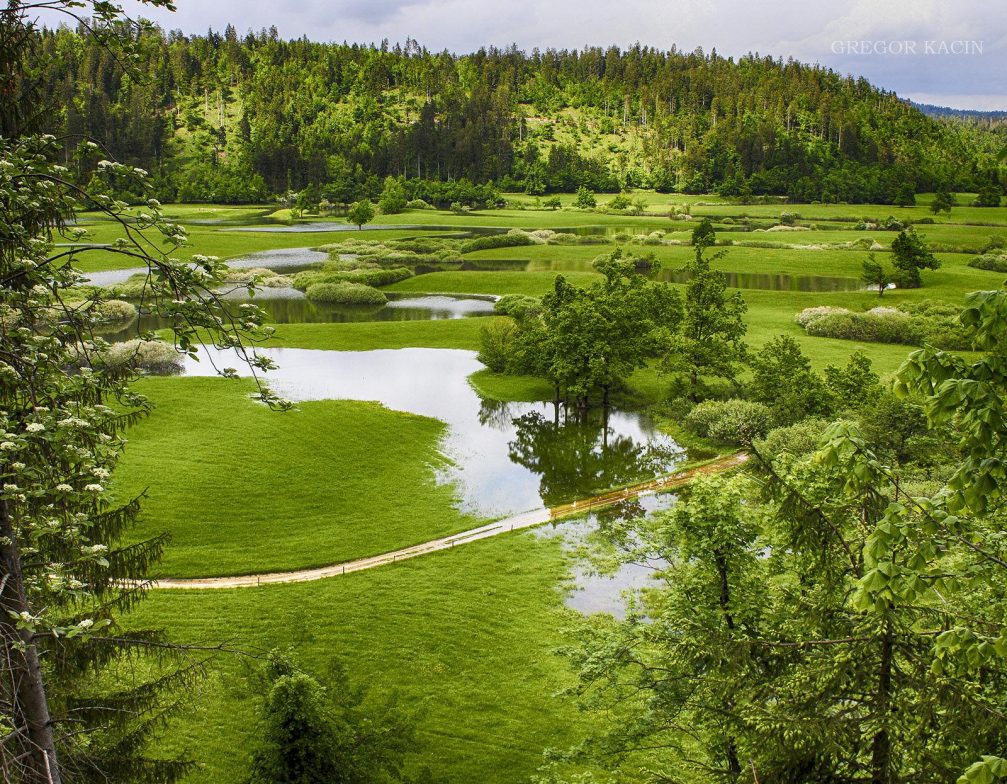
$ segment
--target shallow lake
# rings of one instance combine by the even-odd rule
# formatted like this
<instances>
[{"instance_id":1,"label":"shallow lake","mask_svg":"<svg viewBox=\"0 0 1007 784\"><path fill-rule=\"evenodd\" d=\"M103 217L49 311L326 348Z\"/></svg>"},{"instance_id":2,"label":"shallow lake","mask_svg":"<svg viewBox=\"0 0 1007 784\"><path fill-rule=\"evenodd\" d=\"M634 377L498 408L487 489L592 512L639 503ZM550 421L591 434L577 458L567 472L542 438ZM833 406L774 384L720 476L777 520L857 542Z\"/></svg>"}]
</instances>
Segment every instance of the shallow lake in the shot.
<instances>
[{"instance_id":1,"label":"shallow lake","mask_svg":"<svg viewBox=\"0 0 1007 784\"><path fill-rule=\"evenodd\" d=\"M226 262L229 268L235 269L266 268L283 272L299 271L312 265L329 259L328 253L316 251L309 248L288 248L255 252ZM146 268L139 267L125 269L86 273L87 283L98 286L109 286L124 282L135 274L147 272Z\"/></svg>"},{"instance_id":2,"label":"shallow lake","mask_svg":"<svg viewBox=\"0 0 1007 784\"><path fill-rule=\"evenodd\" d=\"M830 292L864 290L864 284L856 278L794 274L770 274L724 271L729 286L738 289L756 289L782 291ZM520 271L594 272L593 261L585 260L571 260L497 261L501 269ZM666 282L687 283L691 277L688 272L678 269L664 268L657 272L654 279Z\"/></svg>"},{"instance_id":3,"label":"shallow lake","mask_svg":"<svg viewBox=\"0 0 1007 784\"><path fill-rule=\"evenodd\" d=\"M658 429L645 414L617 410L588 412L586 416L550 403L504 403L483 401L469 384L468 376L483 368L471 351L439 349L409 348L358 352L281 349L263 350L281 366L268 374L269 384L277 394L297 402L332 399L375 400L392 409L435 418L448 424L442 450L447 462L437 468L440 480L455 484L463 511L487 518L497 518L546 506L550 507L668 473L686 460L685 450ZM190 375L211 375L215 372L208 359L223 367L241 367L232 352L209 351L209 357L201 350L202 362L187 361L185 372Z\"/></svg>"},{"instance_id":4,"label":"shallow lake","mask_svg":"<svg viewBox=\"0 0 1007 784\"><path fill-rule=\"evenodd\" d=\"M267 322L273 324L440 320L493 315L495 298L438 295L434 296L411 295L397 296L383 305L368 306L315 303L307 299L300 291L290 288L265 288L258 291L254 299L248 298L246 289L240 288L223 295L223 299L235 304L253 303L265 311ZM122 328L98 330L102 337L109 342L119 342L135 338L146 331L154 331L171 327L170 319L144 314Z\"/></svg>"},{"instance_id":5,"label":"shallow lake","mask_svg":"<svg viewBox=\"0 0 1007 784\"><path fill-rule=\"evenodd\" d=\"M608 613L620 619L626 616L627 604L626 593L652 585L654 572L667 564L657 559L619 564L613 571L600 571L592 566L590 560L582 555L575 563L571 575L572 587L564 600L567 606L584 614ZM614 523L646 517L672 507L678 498L674 493L644 495L619 505L599 510L581 518L561 521L536 528L536 534L543 537L560 537L566 549L576 552L590 546L590 540Z\"/></svg>"}]
</instances>

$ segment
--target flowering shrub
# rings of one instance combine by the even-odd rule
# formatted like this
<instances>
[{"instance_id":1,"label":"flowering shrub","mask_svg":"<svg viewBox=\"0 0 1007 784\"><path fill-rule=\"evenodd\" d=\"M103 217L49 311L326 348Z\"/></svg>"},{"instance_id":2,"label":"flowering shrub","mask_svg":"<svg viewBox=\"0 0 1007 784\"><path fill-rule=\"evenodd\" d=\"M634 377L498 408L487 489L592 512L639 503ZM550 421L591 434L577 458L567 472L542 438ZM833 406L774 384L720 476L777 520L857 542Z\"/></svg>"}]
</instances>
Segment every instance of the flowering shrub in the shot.
<instances>
[{"instance_id":1,"label":"flowering shrub","mask_svg":"<svg viewBox=\"0 0 1007 784\"><path fill-rule=\"evenodd\" d=\"M850 309L834 306L817 306L804 309L795 316L796 323L806 328L809 323L824 316L830 315L851 313Z\"/></svg>"},{"instance_id":2,"label":"flowering shrub","mask_svg":"<svg viewBox=\"0 0 1007 784\"><path fill-rule=\"evenodd\" d=\"M182 355L171 345L159 340L150 340L135 339L112 344L102 356L105 365L110 368L126 368L134 370L141 370L154 375L171 375L180 373L183 367Z\"/></svg>"}]
</instances>

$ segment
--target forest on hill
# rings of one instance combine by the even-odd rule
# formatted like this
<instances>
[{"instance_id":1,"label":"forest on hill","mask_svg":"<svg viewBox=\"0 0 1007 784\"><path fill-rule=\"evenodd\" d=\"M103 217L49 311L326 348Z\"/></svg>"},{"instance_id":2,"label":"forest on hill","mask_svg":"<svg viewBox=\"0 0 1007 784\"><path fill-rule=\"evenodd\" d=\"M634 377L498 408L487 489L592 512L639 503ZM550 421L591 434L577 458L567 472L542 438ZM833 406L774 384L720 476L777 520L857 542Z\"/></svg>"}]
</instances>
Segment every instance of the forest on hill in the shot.
<instances>
[{"instance_id":1,"label":"forest on hill","mask_svg":"<svg viewBox=\"0 0 1007 784\"><path fill-rule=\"evenodd\" d=\"M36 42L35 75L53 105L46 107L50 132L93 138L107 148L92 155L94 164L107 154L151 172L158 197L164 201L248 202L313 186L334 204L377 195L386 175L423 183L465 180L533 194L588 189L611 192L635 187L730 196L784 195L795 201L894 203L910 188L976 190L997 180L995 155L1003 143L1002 131L929 117L892 93L821 67L755 55L735 59L709 54L643 47L526 52L492 48L465 55L429 51L416 44L370 46L280 40L275 28L241 36L230 26L222 33L191 36L150 27L138 33L137 57L128 68L93 38L65 28L41 31Z\"/></svg>"}]
</instances>

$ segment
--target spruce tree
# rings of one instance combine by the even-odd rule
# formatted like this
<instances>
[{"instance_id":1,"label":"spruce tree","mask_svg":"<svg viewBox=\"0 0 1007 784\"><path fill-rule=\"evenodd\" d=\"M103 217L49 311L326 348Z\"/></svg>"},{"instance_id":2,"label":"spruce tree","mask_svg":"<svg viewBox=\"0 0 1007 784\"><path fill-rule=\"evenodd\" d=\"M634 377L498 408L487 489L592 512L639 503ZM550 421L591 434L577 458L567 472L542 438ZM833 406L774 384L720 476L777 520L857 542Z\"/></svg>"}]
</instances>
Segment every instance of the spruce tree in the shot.
<instances>
[{"instance_id":1,"label":"spruce tree","mask_svg":"<svg viewBox=\"0 0 1007 784\"><path fill-rule=\"evenodd\" d=\"M86 232L72 225L78 209L92 209L121 228L122 239L99 252L121 255L149 271L145 300L150 308L173 323L176 349L194 355L200 341L234 348L257 369L268 369L269 362L246 354L241 339L260 336L261 312L249 308L235 316L211 290L223 281L224 266L214 258L193 256L190 264L171 256L186 241L183 229L164 220L156 200L135 211L104 194L89 195L68 179L67 164L98 152L94 143L69 150L61 140L33 132L30 102L39 94L31 73L34 5L14 2L0 16L0 93L18 95L23 107L5 104L0 149L0 636L5 651L0 664L0 768L11 782L173 781L186 769L183 760L147 757L146 744L171 707L167 694L182 694L198 668L159 631L133 629L121 619L145 595L147 569L158 560L166 541L161 536L138 542L126 536L139 511L139 498L113 504L105 490L122 448L124 430L150 409L149 402L129 389L136 365L110 361L109 345L94 334L104 300L100 290L80 289L79 259L100 248L82 243ZM128 63L131 40L114 5L87 3L97 34ZM102 177L131 184L139 193L150 187L144 171L106 160L97 167ZM44 6L75 14L78 3L46 2Z\"/></svg>"}]
</instances>

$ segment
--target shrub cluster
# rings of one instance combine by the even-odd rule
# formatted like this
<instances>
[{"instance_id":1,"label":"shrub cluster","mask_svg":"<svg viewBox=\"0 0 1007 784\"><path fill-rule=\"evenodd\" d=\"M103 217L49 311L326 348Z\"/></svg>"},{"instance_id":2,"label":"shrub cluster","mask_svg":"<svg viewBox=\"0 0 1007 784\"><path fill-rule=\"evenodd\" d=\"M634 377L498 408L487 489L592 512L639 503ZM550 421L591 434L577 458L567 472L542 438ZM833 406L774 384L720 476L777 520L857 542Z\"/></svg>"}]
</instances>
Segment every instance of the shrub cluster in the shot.
<instances>
[{"instance_id":1,"label":"shrub cluster","mask_svg":"<svg viewBox=\"0 0 1007 784\"><path fill-rule=\"evenodd\" d=\"M384 293L367 285L349 282L319 282L308 286L306 290L306 297L313 302L348 305L380 305L387 302L387 298Z\"/></svg>"},{"instance_id":2,"label":"shrub cluster","mask_svg":"<svg viewBox=\"0 0 1007 784\"><path fill-rule=\"evenodd\" d=\"M754 439L764 437L773 425L773 414L769 407L761 403L740 399L731 399L724 401L711 400L698 403L685 418L685 425L687 429L699 436L728 444L739 445L748 444Z\"/></svg>"},{"instance_id":3,"label":"shrub cluster","mask_svg":"<svg viewBox=\"0 0 1007 784\"><path fill-rule=\"evenodd\" d=\"M532 238L525 232L510 232L506 233L481 236L464 242L461 247L461 253L470 253L475 251L507 247L526 246L536 244Z\"/></svg>"},{"instance_id":4,"label":"shrub cluster","mask_svg":"<svg viewBox=\"0 0 1007 784\"><path fill-rule=\"evenodd\" d=\"M1001 273L1007 273L1007 255L991 253L985 253L968 262L968 266L979 269Z\"/></svg>"},{"instance_id":5,"label":"shrub cluster","mask_svg":"<svg viewBox=\"0 0 1007 784\"><path fill-rule=\"evenodd\" d=\"M136 370L141 370L154 375L171 375L180 373L183 367L183 356L171 345L161 340L150 340L135 339L112 344L101 354L101 360L107 367Z\"/></svg>"},{"instance_id":6,"label":"shrub cluster","mask_svg":"<svg viewBox=\"0 0 1007 784\"><path fill-rule=\"evenodd\" d=\"M542 310L542 303L540 299L524 295L511 294L501 297L494 305L495 312L509 316L519 321L529 317L539 315Z\"/></svg>"},{"instance_id":7,"label":"shrub cluster","mask_svg":"<svg viewBox=\"0 0 1007 784\"><path fill-rule=\"evenodd\" d=\"M875 221L868 218L861 219L853 228L859 231L870 230L901 231L907 227L908 223L898 219L893 216L889 216L881 221Z\"/></svg>"},{"instance_id":8,"label":"shrub cluster","mask_svg":"<svg viewBox=\"0 0 1007 784\"><path fill-rule=\"evenodd\" d=\"M118 324L127 323L133 320L137 314L137 310L131 303L117 299L111 299L98 302L93 310L93 314L96 320L104 324Z\"/></svg>"},{"instance_id":9,"label":"shrub cluster","mask_svg":"<svg viewBox=\"0 0 1007 784\"><path fill-rule=\"evenodd\" d=\"M144 295L147 285L147 275L143 273L139 273L131 276L125 281L113 285L105 288L104 292L110 294L114 297L129 299L138 299Z\"/></svg>"},{"instance_id":10,"label":"shrub cluster","mask_svg":"<svg viewBox=\"0 0 1007 784\"><path fill-rule=\"evenodd\" d=\"M448 261L462 261L459 251L460 243L456 240L437 238L416 238L384 241L349 238L338 243L321 246L319 250L337 256L353 255L359 266L364 266L370 264L382 266L427 264Z\"/></svg>"},{"instance_id":11,"label":"shrub cluster","mask_svg":"<svg viewBox=\"0 0 1007 784\"><path fill-rule=\"evenodd\" d=\"M927 343L946 350L966 350L971 346L958 320L958 311L952 306L925 301L920 303L904 304L899 307L877 307L865 312L857 312L842 308L824 306L806 309L797 314L794 320L812 336L871 342L911 345L921 345Z\"/></svg>"},{"instance_id":12,"label":"shrub cluster","mask_svg":"<svg viewBox=\"0 0 1007 784\"><path fill-rule=\"evenodd\" d=\"M381 268L359 268L347 270L332 269L327 266L319 270L309 270L298 273L294 276L293 287L306 292L309 287L319 284L350 283L375 287L384 286L401 281L412 276L412 272L408 268L400 267L387 269Z\"/></svg>"},{"instance_id":13,"label":"shrub cluster","mask_svg":"<svg viewBox=\"0 0 1007 784\"><path fill-rule=\"evenodd\" d=\"M289 287L292 282L291 278L266 268L250 268L248 269L229 269L225 278L225 282L233 284L248 284L254 281L258 287L275 288Z\"/></svg>"}]
</instances>

